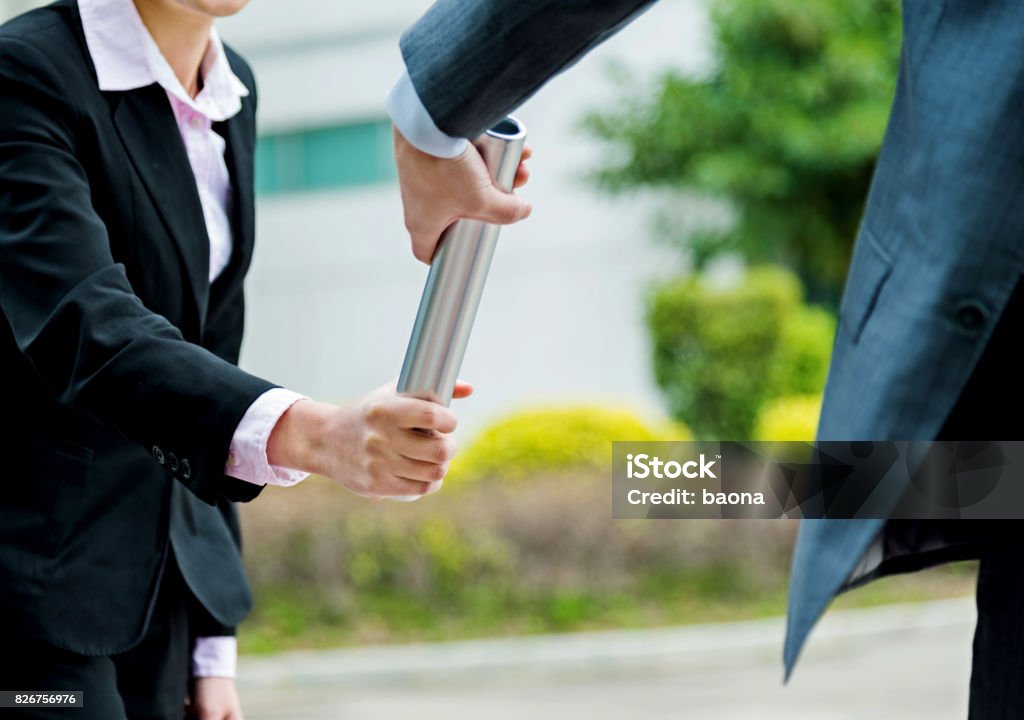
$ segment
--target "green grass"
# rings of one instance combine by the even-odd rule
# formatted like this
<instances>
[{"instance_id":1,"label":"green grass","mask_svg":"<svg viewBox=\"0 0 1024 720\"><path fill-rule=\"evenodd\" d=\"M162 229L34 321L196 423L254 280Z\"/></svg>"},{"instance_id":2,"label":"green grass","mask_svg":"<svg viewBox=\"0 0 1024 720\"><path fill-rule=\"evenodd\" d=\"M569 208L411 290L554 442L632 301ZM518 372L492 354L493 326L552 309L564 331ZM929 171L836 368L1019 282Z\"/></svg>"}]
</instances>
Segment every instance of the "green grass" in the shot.
<instances>
[{"instance_id":1,"label":"green grass","mask_svg":"<svg viewBox=\"0 0 1024 720\"><path fill-rule=\"evenodd\" d=\"M399 590L378 590L340 597L336 593L295 587L257 588L255 613L239 632L241 652L270 653L288 649L338 647L375 643L432 642L472 638L730 621L776 616L785 613L785 583L779 578L770 579L739 564L721 564L673 574L655 571L639 574L629 591L601 592L573 589L528 592L518 587L469 585L422 597ZM862 607L967 595L973 590L975 566L969 562L907 576L887 578L839 597L835 607Z\"/></svg>"},{"instance_id":2,"label":"green grass","mask_svg":"<svg viewBox=\"0 0 1024 720\"><path fill-rule=\"evenodd\" d=\"M787 575L797 524L785 521L650 522L612 520L606 472L582 471L508 483L492 480L466 484L413 504L372 503L341 492L331 482L312 479L293 489L268 488L259 501L242 506L244 547L255 599L254 613L238 632L243 652L266 653L290 649L449 640L742 620L781 615L785 612ZM975 572L974 564L961 564L876 582L838 598L837 606L857 607L970 594Z\"/></svg>"}]
</instances>

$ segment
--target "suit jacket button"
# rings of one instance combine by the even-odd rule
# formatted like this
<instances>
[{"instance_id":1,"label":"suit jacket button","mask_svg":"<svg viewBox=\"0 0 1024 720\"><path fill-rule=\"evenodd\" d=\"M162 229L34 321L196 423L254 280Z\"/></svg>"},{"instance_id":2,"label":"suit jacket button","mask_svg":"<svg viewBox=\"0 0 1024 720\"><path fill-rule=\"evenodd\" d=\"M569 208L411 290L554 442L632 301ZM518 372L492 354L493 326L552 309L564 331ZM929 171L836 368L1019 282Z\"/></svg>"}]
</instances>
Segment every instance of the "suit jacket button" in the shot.
<instances>
[{"instance_id":1,"label":"suit jacket button","mask_svg":"<svg viewBox=\"0 0 1024 720\"><path fill-rule=\"evenodd\" d=\"M183 478L187 480L191 477L192 473L190 465L188 459L183 459L181 462L181 474Z\"/></svg>"},{"instance_id":2,"label":"suit jacket button","mask_svg":"<svg viewBox=\"0 0 1024 720\"><path fill-rule=\"evenodd\" d=\"M152 454L154 458L160 465L164 465L165 461L164 454L162 450L159 446L154 445L152 449Z\"/></svg>"},{"instance_id":3,"label":"suit jacket button","mask_svg":"<svg viewBox=\"0 0 1024 720\"><path fill-rule=\"evenodd\" d=\"M956 310L956 321L960 328L965 331L970 333L974 333L982 329L985 325L987 313L982 305L978 302L969 300L959 304Z\"/></svg>"},{"instance_id":4,"label":"suit jacket button","mask_svg":"<svg viewBox=\"0 0 1024 720\"><path fill-rule=\"evenodd\" d=\"M177 473L179 467L179 463L178 459L174 453L167 453L167 466L171 473Z\"/></svg>"}]
</instances>

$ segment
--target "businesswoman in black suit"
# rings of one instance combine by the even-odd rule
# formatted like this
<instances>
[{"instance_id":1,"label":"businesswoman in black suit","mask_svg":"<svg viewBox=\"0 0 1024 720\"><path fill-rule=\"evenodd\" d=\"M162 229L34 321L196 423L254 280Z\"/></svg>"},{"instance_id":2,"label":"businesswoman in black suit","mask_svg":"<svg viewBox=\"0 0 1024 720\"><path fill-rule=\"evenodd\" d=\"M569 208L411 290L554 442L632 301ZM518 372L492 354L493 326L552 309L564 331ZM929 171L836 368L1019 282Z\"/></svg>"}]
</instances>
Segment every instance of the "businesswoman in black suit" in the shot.
<instances>
[{"instance_id":1,"label":"businesswoman in black suit","mask_svg":"<svg viewBox=\"0 0 1024 720\"><path fill-rule=\"evenodd\" d=\"M237 369L243 317L243 282L253 250L254 223L252 173L256 88L247 63L218 40L212 20L239 10L247 0L60 0L0 27L0 355L5 403L0 431L0 642L0 690L84 690L85 706L73 714L86 718L181 718L192 673L191 713L217 720L242 718L234 685L233 631L252 605L239 555L237 519L232 502L253 499L266 483L291 485L312 472L332 477L359 495L419 495L437 490L453 451L454 414L439 405L396 396L386 387L342 408L304 398ZM65 709L24 709L24 717L64 717Z\"/></svg>"}]
</instances>

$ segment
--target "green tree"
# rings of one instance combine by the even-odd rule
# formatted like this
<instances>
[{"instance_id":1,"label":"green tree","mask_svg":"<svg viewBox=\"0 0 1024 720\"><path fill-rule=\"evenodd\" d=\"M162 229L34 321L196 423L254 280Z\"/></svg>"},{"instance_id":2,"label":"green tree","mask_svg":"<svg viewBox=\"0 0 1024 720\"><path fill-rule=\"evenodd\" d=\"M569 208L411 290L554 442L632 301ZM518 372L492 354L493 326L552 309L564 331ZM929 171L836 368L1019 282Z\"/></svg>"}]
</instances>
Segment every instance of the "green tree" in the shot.
<instances>
[{"instance_id":1,"label":"green tree","mask_svg":"<svg viewBox=\"0 0 1024 720\"><path fill-rule=\"evenodd\" d=\"M670 71L656 82L654 95L634 97L620 112L589 117L586 124L593 132L624 151L624 161L599 169L598 180L612 191L646 185L679 188L730 200L736 220L727 230L705 228L685 239L698 267L723 250L740 251L751 263L778 262L795 269L813 301L836 304L891 103L900 45L899 0L719 0L711 6L718 62L709 77L694 79Z\"/></svg>"}]
</instances>

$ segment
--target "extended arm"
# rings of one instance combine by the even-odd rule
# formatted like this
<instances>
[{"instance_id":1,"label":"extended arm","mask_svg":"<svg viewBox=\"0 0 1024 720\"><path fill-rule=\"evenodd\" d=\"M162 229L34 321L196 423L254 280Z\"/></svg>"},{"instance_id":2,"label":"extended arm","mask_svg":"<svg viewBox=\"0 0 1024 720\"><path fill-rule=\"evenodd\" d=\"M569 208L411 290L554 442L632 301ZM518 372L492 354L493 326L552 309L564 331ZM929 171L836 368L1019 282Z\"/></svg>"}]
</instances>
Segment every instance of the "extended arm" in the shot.
<instances>
[{"instance_id":1,"label":"extended arm","mask_svg":"<svg viewBox=\"0 0 1024 720\"><path fill-rule=\"evenodd\" d=\"M89 149L80 145L82 122L69 102L70 91L45 57L31 45L8 37L0 48L0 164L0 308L17 345L57 401L116 429L141 445L198 496L211 503L221 496L245 500L257 494L259 487L223 475L231 435L253 400L273 386L185 340L173 324L147 309L132 290L122 266L114 262L105 226L93 208L89 179L78 158ZM178 462L167 463L172 453Z\"/></svg>"},{"instance_id":2,"label":"extended arm","mask_svg":"<svg viewBox=\"0 0 1024 720\"><path fill-rule=\"evenodd\" d=\"M604 41L653 4L653 0L481 0L440 0L401 37L401 49L406 68L417 94L438 129L451 137L475 138L530 97L551 78L573 64L595 46Z\"/></svg>"},{"instance_id":3,"label":"extended arm","mask_svg":"<svg viewBox=\"0 0 1024 720\"><path fill-rule=\"evenodd\" d=\"M114 262L105 225L93 206L90 179L79 158L89 152L86 123L71 104L71 91L41 52L21 40L7 38L0 42L0 215L0 312L13 340L55 401L117 430L146 449L156 462L206 502L252 499L263 486L226 475L231 443L241 420L255 400L275 386L246 373L209 350L187 341L167 319L149 310L134 293L122 265ZM303 399L286 408L266 440L266 459L271 465L326 475L358 494L373 496L421 494L437 490L455 446L449 434L457 423L451 410L425 401L395 396L391 387L343 407ZM465 397L471 390L463 385L458 393Z\"/></svg>"},{"instance_id":4,"label":"extended arm","mask_svg":"<svg viewBox=\"0 0 1024 720\"><path fill-rule=\"evenodd\" d=\"M556 1L545 0L440 0L401 37L401 49L407 72L390 92L388 106L395 125L395 151L406 221L416 257L429 262L442 231L458 217L469 217L499 224L513 223L528 216L531 208L526 201L500 192L491 186L480 155L464 138L475 138L538 91L549 79L561 72L653 4L653 0Z\"/></svg>"}]
</instances>

